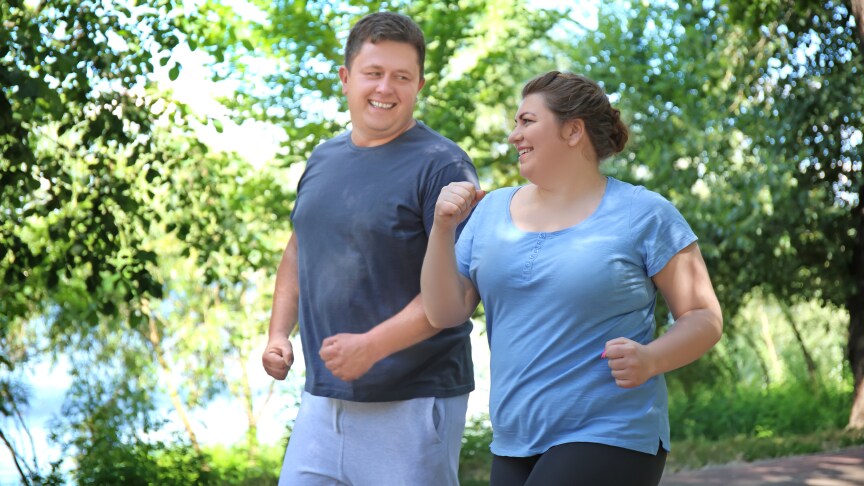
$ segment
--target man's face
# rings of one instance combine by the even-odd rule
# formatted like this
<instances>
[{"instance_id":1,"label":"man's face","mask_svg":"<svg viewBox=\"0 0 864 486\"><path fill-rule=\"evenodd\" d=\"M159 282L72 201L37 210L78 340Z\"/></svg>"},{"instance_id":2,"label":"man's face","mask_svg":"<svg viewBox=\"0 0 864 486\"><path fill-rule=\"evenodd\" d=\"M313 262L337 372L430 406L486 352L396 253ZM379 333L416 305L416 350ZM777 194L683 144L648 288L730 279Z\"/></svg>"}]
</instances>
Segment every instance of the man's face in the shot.
<instances>
[{"instance_id":1,"label":"man's face","mask_svg":"<svg viewBox=\"0 0 864 486\"><path fill-rule=\"evenodd\" d=\"M343 92L347 97L352 123L352 141L359 146L378 146L389 142L414 125L413 112L417 95L426 80L421 79L417 53L414 47L407 43L388 41L381 41L377 43L365 42L353 61L350 70L342 65L339 70L339 75L342 82Z\"/></svg>"}]
</instances>

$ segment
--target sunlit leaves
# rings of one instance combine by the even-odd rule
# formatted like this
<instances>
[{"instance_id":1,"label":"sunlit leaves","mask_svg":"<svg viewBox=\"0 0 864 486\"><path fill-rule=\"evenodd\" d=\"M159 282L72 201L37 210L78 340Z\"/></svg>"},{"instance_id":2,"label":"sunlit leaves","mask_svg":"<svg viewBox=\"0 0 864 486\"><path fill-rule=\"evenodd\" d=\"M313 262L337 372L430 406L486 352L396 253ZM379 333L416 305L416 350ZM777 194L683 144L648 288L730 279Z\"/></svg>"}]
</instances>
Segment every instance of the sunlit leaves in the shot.
<instances>
[{"instance_id":1,"label":"sunlit leaves","mask_svg":"<svg viewBox=\"0 0 864 486\"><path fill-rule=\"evenodd\" d=\"M515 108L518 86L541 68L536 51L530 48L561 18L560 14L531 9L517 2L494 0L471 0L461 2L348 2L338 5L323 1L291 2L252 2L259 8L260 15L251 14L215 28L224 30L224 34L210 34L237 39L231 47L212 47L217 62L217 76L239 81L237 92L224 101L240 120L252 118L273 123L283 128L286 134L286 163L302 162L320 141L344 129L347 117L337 114L346 110L336 70L344 61L342 49L349 27L366 13L383 9L410 15L423 29L427 40L426 83L418 99L417 117L463 146L480 166L491 166L495 160L504 163L502 146L510 125L507 121ZM512 180L514 163L508 160L507 176L498 177L495 168L489 171L498 185ZM205 6L212 12L223 12L225 6L218 4Z\"/></svg>"}]
</instances>

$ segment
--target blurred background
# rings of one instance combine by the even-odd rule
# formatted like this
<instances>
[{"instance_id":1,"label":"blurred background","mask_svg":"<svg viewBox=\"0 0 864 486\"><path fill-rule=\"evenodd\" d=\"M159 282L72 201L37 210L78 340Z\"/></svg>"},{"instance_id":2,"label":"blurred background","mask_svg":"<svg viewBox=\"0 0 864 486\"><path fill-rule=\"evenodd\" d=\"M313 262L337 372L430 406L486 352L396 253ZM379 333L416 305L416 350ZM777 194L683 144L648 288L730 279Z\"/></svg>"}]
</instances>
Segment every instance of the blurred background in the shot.
<instances>
[{"instance_id":1,"label":"blurred background","mask_svg":"<svg viewBox=\"0 0 864 486\"><path fill-rule=\"evenodd\" d=\"M288 217L305 159L319 142L347 128L348 118L336 72L350 25L369 11L392 10L413 16L427 37L426 83L415 116L459 144L473 157L485 189L520 183L515 152L506 142L524 81L552 69L582 73L601 83L633 132L628 149L604 164L604 172L663 194L677 206L696 232L724 311L727 330L721 343L700 361L669 375L673 446L666 471L864 444L864 275L864 140L864 0L626 1L589 2L488 0L431 1L149 0L0 0L0 484L275 484L303 381L302 359L283 383L270 380L260 367L276 267L291 230ZM482 308L475 314L474 342L478 389L472 396L460 467L463 484L487 484L491 431L487 416L488 356ZM657 314L661 333L670 321L661 301Z\"/></svg>"}]
</instances>

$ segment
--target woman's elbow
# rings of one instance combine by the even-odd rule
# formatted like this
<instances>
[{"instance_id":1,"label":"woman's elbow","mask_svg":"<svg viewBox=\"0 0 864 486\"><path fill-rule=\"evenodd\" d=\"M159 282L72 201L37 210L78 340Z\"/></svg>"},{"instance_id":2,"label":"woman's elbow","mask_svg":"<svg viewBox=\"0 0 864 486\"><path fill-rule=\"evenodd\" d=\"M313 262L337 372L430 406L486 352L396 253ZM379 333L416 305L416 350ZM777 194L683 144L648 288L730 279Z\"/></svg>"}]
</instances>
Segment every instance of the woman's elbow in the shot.
<instances>
[{"instance_id":1,"label":"woman's elbow","mask_svg":"<svg viewBox=\"0 0 864 486\"><path fill-rule=\"evenodd\" d=\"M465 321L464 319L460 320L454 316L432 313L431 314L427 308L426 312L427 318L432 327L438 329L445 329L455 327L461 324Z\"/></svg>"},{"instance_id":2,"label":"woman's elbow","mask_svg":"<svg viewBox=\"0 0 864 486\"><path fill-rule=\"evenodd\" d=\"M425 314L432 327L438 329L444 329L459 326L468 320L477 304L470 308L462 304L456 296L448 296L442 297L438 294L428 293L424 294L421 287L421 298Z\"/></svg>"},{"instance_id":3,"label":"woman's elbow","mask_svg":"<svg viewBox=\"0 0 864 486\"><path fill-rule=\"evenodd\" d=\"M718 308L711 312L711 327L713 334L713 341L712 346L718 343L722 337L724 325L722 311Z\"/></svg>"},{"instance_id":4,"label":"woman's elbow","mask_svg":"<svg viewBox=\"0 0 864 486\"><path fill-rule=\"evenodd\" d=\"M441 330L442 329L446 329L451 327L453 326L448 325L448 323L440 321L436 319L429 318L429 322L430 324L433 328Z\"/></svg>"}]
</instances>

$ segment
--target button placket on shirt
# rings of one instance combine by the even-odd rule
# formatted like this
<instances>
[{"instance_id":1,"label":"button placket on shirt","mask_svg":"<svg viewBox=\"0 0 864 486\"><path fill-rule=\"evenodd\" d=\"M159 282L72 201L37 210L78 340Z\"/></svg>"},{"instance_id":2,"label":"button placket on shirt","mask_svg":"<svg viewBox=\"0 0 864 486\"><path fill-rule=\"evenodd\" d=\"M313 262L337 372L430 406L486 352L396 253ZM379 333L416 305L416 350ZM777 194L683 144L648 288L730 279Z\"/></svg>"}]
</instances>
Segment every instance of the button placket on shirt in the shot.
<instances>
[{"instance_id":1,"label":"button placket on shirt","mask_svg":"<svg viewBox=\"0 0 864 486\"><path fill-rule=\"evenodd\" d=\"M534 262L539 254L546 239L546 233L539 233L535 242L535 244L528 259L523 268L523 279L530 279L531 273L533 266Z\"/></svg>"}]
</instances>

